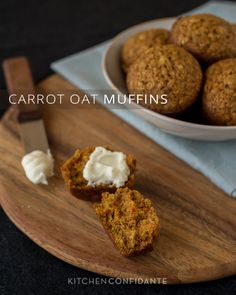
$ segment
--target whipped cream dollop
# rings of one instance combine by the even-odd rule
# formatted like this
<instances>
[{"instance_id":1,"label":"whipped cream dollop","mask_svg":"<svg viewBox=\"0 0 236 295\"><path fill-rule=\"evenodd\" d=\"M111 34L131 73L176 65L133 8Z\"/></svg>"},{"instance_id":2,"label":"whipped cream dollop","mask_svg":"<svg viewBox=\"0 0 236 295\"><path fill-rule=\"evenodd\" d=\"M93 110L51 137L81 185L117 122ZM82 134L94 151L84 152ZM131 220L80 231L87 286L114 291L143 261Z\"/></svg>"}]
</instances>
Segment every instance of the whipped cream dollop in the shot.
<instances>
[{"instance_id":1,"label":"whipped cream dollop","mask_svg":"<svg viewBox=\"0 0 236 295\"><path fill-rule=\"evenodd\" d=\"M48 184L47 178L53 176L54 172L54 160L49 149L46 154L45 152L39 150L35 150L35 151L25 155L22 159L21 163L24 169L25 173L27 177L32 183L37 184L41 183L46 184Z\"/></svg>"},{"instance_id":2,"label":"whipped cream dollop","mask_svg":"<svg viewBox=\"0 0 236 295\"><path fill-rule=\"evenodd\" d=\"M126 161L126 155L121 152L113 152L106 149L102 147L96 147L85 166L83 172L83 177L88 181L87 185L96 186L94 185L104 184L115 185L117 188L123 186L128 179L130 172L129 168Z\"/></svg>"}]
</instances>

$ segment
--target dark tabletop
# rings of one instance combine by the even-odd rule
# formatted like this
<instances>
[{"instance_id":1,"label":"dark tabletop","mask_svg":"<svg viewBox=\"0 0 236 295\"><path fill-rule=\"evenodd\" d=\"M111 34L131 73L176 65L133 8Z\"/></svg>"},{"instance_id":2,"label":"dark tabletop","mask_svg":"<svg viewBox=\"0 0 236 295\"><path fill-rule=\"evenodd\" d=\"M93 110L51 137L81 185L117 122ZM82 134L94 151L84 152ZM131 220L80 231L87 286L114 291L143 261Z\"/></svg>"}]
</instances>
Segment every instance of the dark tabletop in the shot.
<instances>
[{"instance_id":1,"label":"dark tabletop","mask_svg":"<svg viewBox=\"0 0 236 295\"><path fill-rule=\"evenodd\" d=\"M207 1L187 0L178 1L174 0L149 0L139 1L121 0L117 1L107 0L75 0L63 1L43 0L39 1L31 0L26 1L12 0L0 0L0 61L7 57L21 55L26 55L30 60L36 82L52 74L49 68L50 63L60 58L79 51L106 40L126 28L130 26L146 20L177 15L194 8ZM103 277L69 265L52 256L32 242L13 225L1 208L0 210L0 295L57 294L109 294L113 293L124 294L160 294L236 294L236 277L231 277L216 281L196 284L169 286L154 285L150 286L142 285L74 285L68 284L68 278L88 278ZM5 84L1 70L0 73L0 88L4 90Z\"/></svg>"}]
</instances>

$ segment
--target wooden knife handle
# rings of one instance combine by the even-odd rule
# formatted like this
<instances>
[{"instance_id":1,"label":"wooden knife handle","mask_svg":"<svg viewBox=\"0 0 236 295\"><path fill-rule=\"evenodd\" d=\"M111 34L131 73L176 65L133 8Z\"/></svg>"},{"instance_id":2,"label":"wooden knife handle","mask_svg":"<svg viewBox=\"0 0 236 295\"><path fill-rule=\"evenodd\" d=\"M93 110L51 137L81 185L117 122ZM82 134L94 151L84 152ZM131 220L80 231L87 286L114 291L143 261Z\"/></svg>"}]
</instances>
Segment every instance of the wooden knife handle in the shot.
<instances>
[{"instance_id":1,"label":"wooden knife handle","mask_svg":"<svg viewBox=\"0 0 236 295\"><path fill-rule=\"evenodd\" d=\"M18 102L20 95L24 95L25 98L28 94L36 94L34 84L30 67L29 63L26 57L18 57L6 59L3 63L3 69L4 73L9 94L16 94L15 98L16 102ZM32 103L26 104L22 103L16 103L17 109L17 118L19 122L32 121L41 118L41 113L38 105Z\"/></svg>"}]
</instances>

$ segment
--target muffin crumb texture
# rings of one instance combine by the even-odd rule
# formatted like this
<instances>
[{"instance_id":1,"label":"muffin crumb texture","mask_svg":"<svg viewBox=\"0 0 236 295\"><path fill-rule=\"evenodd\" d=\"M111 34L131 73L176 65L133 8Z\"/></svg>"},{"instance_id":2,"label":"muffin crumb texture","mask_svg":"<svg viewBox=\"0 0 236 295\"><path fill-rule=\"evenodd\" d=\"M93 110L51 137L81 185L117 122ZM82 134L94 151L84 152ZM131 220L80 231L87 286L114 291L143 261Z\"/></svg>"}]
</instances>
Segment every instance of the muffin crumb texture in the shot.
<instances>
[{"instance_id":1,"label":"muffin crumb texture","mask_svg":"<svg viewBox=\"0 0 236 295\"><path fill-rule=\"evenodd\" d=\"M142 196L138 191L127 188L120 188L113 194L106 192L102 194L102 198L100 203L95 203L94 207L97 215L100 219L103 226L108 233L115 245L122 255L126 256L130 256L152 250L154 245L154 242L158 234L159 228L159 219L154 208L153 208L150 200Z\"/></svg>"}]
</instances>

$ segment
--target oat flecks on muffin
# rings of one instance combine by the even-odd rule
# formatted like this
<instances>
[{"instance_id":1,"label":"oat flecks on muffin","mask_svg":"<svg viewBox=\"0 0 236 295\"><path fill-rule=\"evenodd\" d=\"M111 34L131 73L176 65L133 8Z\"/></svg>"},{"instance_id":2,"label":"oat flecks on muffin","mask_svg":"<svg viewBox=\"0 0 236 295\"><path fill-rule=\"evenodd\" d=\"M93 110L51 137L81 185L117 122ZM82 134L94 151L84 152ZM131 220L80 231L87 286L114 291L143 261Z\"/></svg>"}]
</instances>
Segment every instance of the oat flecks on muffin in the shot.
<instances>
[{"instance_id":1,"label":"oat flecks on muffin","mask_svg":"<svg viewBox=\"0 0 236 295\"><path fill-rule=\"evenodd\" d=\"M203 112L205 116L209 122L215 125L236 125L236 58L232 59L227 59L219 61L213 64L207 69L206 74L206 81L204 87L202 105L203 103Z\"/></svg>"},{"instance_id":2,"label":"oat flecks on muffin","mask_svg":"<svg viewBox=\"0 0 236 295\"><path fill-rule=\"evenodd\" d=\"M144 104L144 106L154 111L165 114L177 114L186 110L196 99L201 88L202 78L202 72L198 61L189 53L184 49L176 45L168 44L153 47L144 52L139 59L136 60L132 66L131 66L127 76L127 86L129 93L134 94L162 95L167 94L167 104L155 104L157 103Z\"/></svg>"},{"instance_id":3,"label":"oat flecks on muffin","mask_svg":"<svg viewBox=\"0 0 236 295\"><path fill-rule=\"evenodd\" d=\"M127 72L130 66L144 51L153 46L167 44L169 40L169 31L168 31L164 29L151 29L139 33L129 38L124 45L122 49L121 56L121 58L122 66L125 72Z\"/></svg>"},{"instance_id":4,"label":"oat flecks on muffin","mask_svg":"<svg viewBox=\"0 0 236 295\"><path fill-rule=\"evenodd\" d=\"M181 46L190 52L196 57L201 60L205 62L210 63L226 58L236 57L236 37L233 26L229 23L221 18L213 15L207 14L196 14L198 15L185 16L178 19L175 23L172 28L171 35L171 41L177 45Z\"/></svg>"},{"instance_id":5,"label":"oat flecks on muffin","mask_svg":"<svg viewBox=\"0 0 236 295\"><path fill-rule=\"evenodd\" d=\"M236 35L236 24L232 24L231 26L232 26L235 33L235 37Z\"/></svg>"},{"instance_id":6,"label":"oat flecks on muffin","mask_svg":"<svg viewBox=\"0 0 236 295\"><path fill-rule=\"evenodd\" d=\"M83 177L83 172L86 164L89 160L91 155L94 151L96 147L88 147L82 150L77 149L72 157L69 158L61 167L61 172L67 187L72 194L73 195L78 198L92 201L101 199L101 193L105 191L113 192L118 188L114 185L108 184L88 185L88 181ZM129 168L130 173L127 180L124 185L124 187L132 187L134 183L134 175L136 163L135 159L132 155L128 154L126 156L126 162Z\"/></svg>"},{"instance_id":7,"label":"oat flecks on muffin","mask_svg":"<svg viewBox=\"0 0 236 295\"><path fill-rule=\"evenodd\" d=\"M131 190L127 188L118 189L114 194L104 193L103 192L101 202L94 205L96 213L105 229L108 233L114 244L123 256L130 256L152 250L154 243L159 231L159 219L154 208L153 208L150 200L143 197L137 190Z\"/></svg>"}]
</instances>

